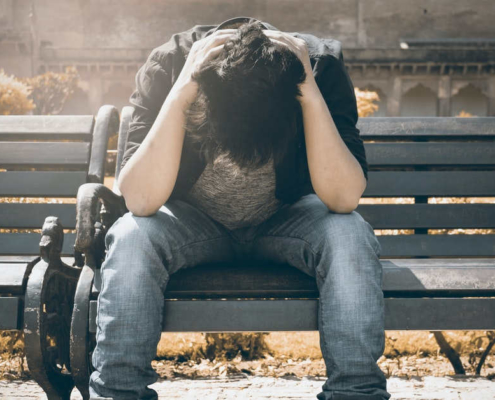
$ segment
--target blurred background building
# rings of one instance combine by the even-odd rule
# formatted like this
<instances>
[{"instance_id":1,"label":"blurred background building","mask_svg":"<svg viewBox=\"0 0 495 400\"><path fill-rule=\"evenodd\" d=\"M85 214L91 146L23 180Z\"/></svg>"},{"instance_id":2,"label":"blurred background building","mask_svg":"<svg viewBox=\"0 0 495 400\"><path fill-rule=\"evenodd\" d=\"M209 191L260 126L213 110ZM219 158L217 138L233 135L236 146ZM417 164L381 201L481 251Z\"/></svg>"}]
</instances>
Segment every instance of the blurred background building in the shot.
<instances>
[{"instance_id":1,"label":"blurred background building","mask_svg":"<svg viewBox=\"0 0 495 400\"><path fill-rule=\"evenodd\" d=\"M94 114L102 103L113 104L120 108L127 104L134 87L135 74L153 48L169 40L174 33L186 30L197 24L217 24L236 16L251 16L270 23L284 32L306 32L322 37L336 38L342 42L345 61L353 82L357 88L376 91L380 97L379 108L374 116L456 116L462 110L477 116L495 116L495 9L493 0L415 0L263 0L118 0L0 0L0 68L19 77L33 76L48 71L63 72L65 67L75 65L80 75L79 88L63 108L63 114Z\"/></svg>"}]
</instances>

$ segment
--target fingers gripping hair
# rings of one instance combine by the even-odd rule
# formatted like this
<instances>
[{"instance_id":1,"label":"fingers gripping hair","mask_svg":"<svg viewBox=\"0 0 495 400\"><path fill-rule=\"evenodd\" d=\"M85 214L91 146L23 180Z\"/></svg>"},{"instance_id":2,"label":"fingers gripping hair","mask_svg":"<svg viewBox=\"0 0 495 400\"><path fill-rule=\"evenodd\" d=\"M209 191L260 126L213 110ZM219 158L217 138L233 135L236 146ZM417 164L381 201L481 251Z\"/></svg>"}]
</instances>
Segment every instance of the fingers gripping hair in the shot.
<instances>
[{"instance_id":1,"label":"fingers gripping hair","mask_svg":"<svg viewBox=\"0 0 495 400\"><path fill-rule=\"evenodd\" d=\"M301 124L302 114L298 98L301 94L299 86L306 78L304 67L298 57L285 46L273 42L263 32L263 25L258 21L241 24L236 34L226 41L218 57L208 61L193 77L199 84L198 97L186 113L186 127L192 140L200 141L203 154L207 160L211 160L221 151L228 151L241 166L262 165L273 155L277 163L283 156L291 139L295 136L298 124Z\"/></svg>"}]
</instances>

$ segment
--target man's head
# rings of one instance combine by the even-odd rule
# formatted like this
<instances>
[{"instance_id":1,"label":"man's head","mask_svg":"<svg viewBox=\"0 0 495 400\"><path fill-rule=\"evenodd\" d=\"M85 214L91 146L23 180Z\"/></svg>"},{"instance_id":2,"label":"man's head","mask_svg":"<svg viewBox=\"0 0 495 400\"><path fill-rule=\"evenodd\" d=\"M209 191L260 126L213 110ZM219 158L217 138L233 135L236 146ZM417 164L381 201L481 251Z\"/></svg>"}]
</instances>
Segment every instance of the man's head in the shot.
<instances>
[{"instance_id":1,"label":"man's head","mask_svg":"<svg viewBox=\"0 0 495 400\"><path fill-rule=\"evenodd\" d=\"M197 98L186 112L186 128L192 139L200 142L202 154L207 161L212 161L220 153L226 151L242 167L259 166L265 163L273 156L276 163L281 160L302 121L302 112L298 97L302 95L298 86L304 81L306 76L302 62L292 51L271 41L263 32L263 25L258 21L241 24L235 36L225 42L223 52L217 57L210 61L193 77L198 83L199 89Z\"/></svg>"}]
</instances>

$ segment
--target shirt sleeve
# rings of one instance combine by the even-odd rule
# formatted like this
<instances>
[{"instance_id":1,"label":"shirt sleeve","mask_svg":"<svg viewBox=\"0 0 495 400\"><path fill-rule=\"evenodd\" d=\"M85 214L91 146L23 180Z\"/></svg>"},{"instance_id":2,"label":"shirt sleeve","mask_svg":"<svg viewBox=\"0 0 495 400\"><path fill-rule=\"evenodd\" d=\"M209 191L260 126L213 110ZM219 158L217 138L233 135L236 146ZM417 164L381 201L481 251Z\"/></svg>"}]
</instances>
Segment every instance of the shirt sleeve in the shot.
<instances>
[{"instance_id":1,"label":"shirt sleeve","mask_svg":"<svg viewBox=\"0 0 495 400\"><path fill-rule=\"evenodd\" d=\"M172 86L171 79L171 72L165 69L162 62L155 58L153 52L141 67L136 74L135 81L136 87L134 91L130 96L129 101L134 108L129 124L128 135L124 153L121 165L121 169L136 151L150 130Z\"/></svg>"},{"instance_id":2,"label":"shirt sleeve","mask_svg":"<svg viewBox=\"0 0 495 400\"><path fill-rule=\"evenodd\" d=\"M368 165L364 146L359 130L356 126L358 119L357 103L353 84L345 66L342 51L338 57L331 55L324 55L320 56L315 65L315 69L314 76L320 90L340 135L350 151L361 165L366 180L368 180Z\"/></svg>"}]
</instances>

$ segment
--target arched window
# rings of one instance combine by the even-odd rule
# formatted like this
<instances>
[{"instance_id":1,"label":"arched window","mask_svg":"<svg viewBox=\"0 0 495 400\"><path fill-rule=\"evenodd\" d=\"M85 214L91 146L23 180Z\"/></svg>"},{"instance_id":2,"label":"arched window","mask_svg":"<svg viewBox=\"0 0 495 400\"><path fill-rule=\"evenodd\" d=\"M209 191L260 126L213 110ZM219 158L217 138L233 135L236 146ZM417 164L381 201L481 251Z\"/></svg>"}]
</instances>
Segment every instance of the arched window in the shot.
<instances>
[{"instance_id":1,"label":"arched window","mask_svg":"<svg viewBox=\"0 0 495 400\"><path fill-rule=\"evenodd\" d=\"M420 83L409 90L402 96L401 105L400 116L437 116L438 101L437 96L431 89L426 87L421 83Z\"/></svg>"},{"instance_id":2,"label":"arched window","mask_svg":"<svg viewBox=\"0 0 495 400\"><path fill-rule=\"evenodd\" d=\"M457 94L454 95L451 100L451 116L455 116L459 115L461 111L467 112L475 116L487 116L488 106L488 100L481 90L470 83L469 84L460 89Z\"/></svg>"}]
</instances>

